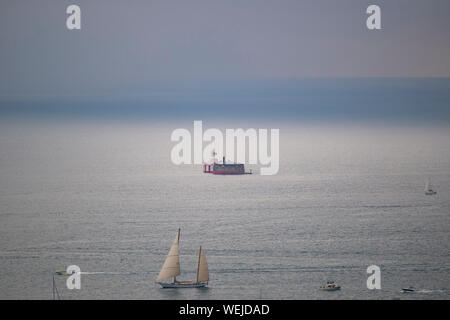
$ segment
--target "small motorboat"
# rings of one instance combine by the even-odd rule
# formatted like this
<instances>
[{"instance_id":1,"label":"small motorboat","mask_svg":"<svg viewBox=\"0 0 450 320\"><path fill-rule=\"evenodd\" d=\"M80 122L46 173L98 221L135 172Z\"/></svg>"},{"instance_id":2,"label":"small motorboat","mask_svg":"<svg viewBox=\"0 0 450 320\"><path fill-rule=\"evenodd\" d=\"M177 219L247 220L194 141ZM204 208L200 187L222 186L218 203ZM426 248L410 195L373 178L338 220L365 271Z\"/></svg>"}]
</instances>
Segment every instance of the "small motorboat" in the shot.
<instances>
[{"instance_id":1,"label":"small motorboat","mask_svg":"<svg viewBox=\"0 0 450 320\"><path fill-rule=\"evenodd\" d=\"M54 273L57 275L69 275L66 271L62 270L59 270Z\"/></svg>"},{"instance_id":2,"label":"small motorboat","mask_svg":"<svg viewBox=\"0 0 450 320\"><path fill-rule=\"evenodd\" d=\"M336 291L341 289L341 287L336 285L334 282L335 281L328 281L325 285L320 287L320 290L329 291Z\"/></svg>"},{"instance_id":3,"label":"small motorboat","mask_svg":"<svg viewBox=\"0 0 450 320\"><path fill-rule=\"evenodd\" d=\"M406 293L415 292L415 289L413 287L409 287L407 288L402 288L402 292Z\"/></svg>"}]
</instances>

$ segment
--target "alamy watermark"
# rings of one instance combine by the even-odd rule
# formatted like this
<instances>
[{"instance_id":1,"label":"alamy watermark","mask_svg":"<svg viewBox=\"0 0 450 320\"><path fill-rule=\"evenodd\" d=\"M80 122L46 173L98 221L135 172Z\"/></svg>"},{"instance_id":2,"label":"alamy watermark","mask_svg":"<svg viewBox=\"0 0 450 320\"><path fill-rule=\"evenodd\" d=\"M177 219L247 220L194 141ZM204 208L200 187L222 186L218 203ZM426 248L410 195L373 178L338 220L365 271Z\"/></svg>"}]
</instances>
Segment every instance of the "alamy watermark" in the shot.
<instances>
[{"instance_id":1,"label":"alamy watermark","mask_svg":"<svg viewBox=\"0 0 450 320\"><path fill-rule=\"evenodd\" d=\"M194 121L193 136L189 130L182 128L175 129L171 135L171 141L178 142L171 150L171 159L173 163L177 165L184 164L199 164L208 163L211 159L212 154L217 155L220 160L225 155L225 160L237 163L246 163L246 154L248 159L248 164L258 164L262 166L260 170L260 175L274 175L278 173L279 167L279 129L270 129L270 138L268 129L257 129L250 128L246 130L242 129L225 129L225 143L222 131L216 128L209 128L203 132L203 125L202 121ZM203 142L210 143L203 148ZM224 146L226 150L224 154Z\"/></svg>"},{"instance_id":2,"label":"alamy watermark","mask_svg":"<svg viewBox=\"0 0 450 320\"><path fill-rule=\"evenodd\" d=\"M381 271L379 266L375 265L372 265L367 268L367 273L372 275L370 275L367 279L366 285L369 290L377 289L381 289Z\"/></svg>"},{"instance_id":3,"label":"alamy watermark","mask_svg":"<svg viewBox=\"0 0 450 320\"><path fill-rule=\"evenodd\" d=\"M81 270L79 266L75 265L72 265L68 266L66 273L70 275L66 281L66 285L69 290L75 289L81 289Z\"/></svg>"}]
</instances>

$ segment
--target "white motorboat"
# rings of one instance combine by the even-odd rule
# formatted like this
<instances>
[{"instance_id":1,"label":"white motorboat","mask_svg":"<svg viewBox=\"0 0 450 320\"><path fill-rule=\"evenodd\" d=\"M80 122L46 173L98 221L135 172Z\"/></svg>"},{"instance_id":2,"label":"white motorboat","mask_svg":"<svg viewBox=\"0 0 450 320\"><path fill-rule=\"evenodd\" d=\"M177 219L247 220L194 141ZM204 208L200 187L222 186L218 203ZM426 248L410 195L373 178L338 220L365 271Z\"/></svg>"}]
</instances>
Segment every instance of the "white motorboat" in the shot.
<instances>
[{"instance_id":1,"label":"white motorboat","mask_svg":"<svg viewBox=\"0 0 450 320\"><path fill-rule=\"evenodd\" d=\"M336 285L334 282L335 281L328 281L325 285L320 287L320 290L329 291L336 291L341 289L341 287Z\"/></svg>"}]
</instances>

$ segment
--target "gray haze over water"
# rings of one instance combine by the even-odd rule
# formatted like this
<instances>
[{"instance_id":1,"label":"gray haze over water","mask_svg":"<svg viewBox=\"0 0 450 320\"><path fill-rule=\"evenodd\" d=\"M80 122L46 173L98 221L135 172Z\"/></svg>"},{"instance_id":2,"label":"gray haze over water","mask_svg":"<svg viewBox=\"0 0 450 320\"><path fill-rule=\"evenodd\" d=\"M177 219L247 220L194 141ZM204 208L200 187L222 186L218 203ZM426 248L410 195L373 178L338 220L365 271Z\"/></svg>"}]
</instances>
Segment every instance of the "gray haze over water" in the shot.
<instances>
[{"instance_id":1,"label":"gray haze over water","mask_svg":"<svg viewBox=\"0 0 450 320\"><path fill-rule=\"evenodd\" d=\"M450 78L416 78L412 79L400 78L379 78L351 79L337 78L335 79L284 79L217 81L206 82L201 85L179 81L174 84L161 83L153 86L144 94L138 91L131 91L126 94L116 93L107 97L95 95L89 96L3 98L0 102L0 115L7 117L19 117L74 120L74 119L127 121L131 120L160 121L168 121L184 119L199 120L216 120L227 119L232 123L238 120L245 119L250 127L255 126L255 122L268 120L279 122L289 121L340 122L372 122L398 124L424 123L446 125L450 122Z\"/></svg>"},{"instance_id":2,"label":"gray haze over water","mask_svg":"<svg viewBox=\"0 0 450 320\"><path fill-rule=\"evenodd\" d=\"M375 3L381 7L382 30L370 31L366 26L366 8L374 2L363 0L302 0L263 1L255 0L199 0L189 1L171 0L157 1L79 0L75 3L81 7L81 30L69 31L66 27L66 8L72 1L49 0L31 1L2 1L0 13L0 39L2 46L0 53L0 95L11 97L100 95L106 97L120 93L133 96L137 93L146 94L162 82L174 86L180 81L201 86L221 80L236 82L248 79L271 79L349 77L450 77L450 18L450 2L446 0L379 0Z\"/></svg>"}]
</instances>

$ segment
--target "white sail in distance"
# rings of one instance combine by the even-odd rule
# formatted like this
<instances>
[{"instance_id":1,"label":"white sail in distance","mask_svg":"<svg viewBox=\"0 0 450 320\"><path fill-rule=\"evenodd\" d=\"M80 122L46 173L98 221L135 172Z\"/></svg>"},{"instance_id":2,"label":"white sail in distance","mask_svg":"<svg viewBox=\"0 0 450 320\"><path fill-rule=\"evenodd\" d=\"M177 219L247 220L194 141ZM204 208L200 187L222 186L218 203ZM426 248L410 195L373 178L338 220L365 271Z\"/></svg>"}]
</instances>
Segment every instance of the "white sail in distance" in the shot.
<instances>
[{"instance_id":1,"label":"white sail in distance","mask_svg":"<svg viewBox=\"0 0 450 320\"><path fill-rule=\"evenodd\" d=\"M432 189L432 187L429 179L427 179L425 189L425 191L431 191Z\"/></svg>"},{"instance_id":2,"label":"white sail in distance","mask_svg":"<svg viewBox=\"0 0 450 320\"><path fill-rule=\"evenodd\" d=\"M201 246L199 252L199 257L197 275L197 282L205 282L209 281L209 275L208 266L205 253L202 249Z\"/></svg>"},{"instance_id":3,"label":"white sail in distance","mask_svg":"<svg viewBox=\"0 0 450 320\"><path fill-rule=\"evenodd\" d=\"M174 241L170 249L169 253L161 270L158 276L157 281L162 280L171 277L175 277L179 275L180 275L179 249L179 244L180 230L179 230L175 240Z\"/></svg>"}]
</instances>

